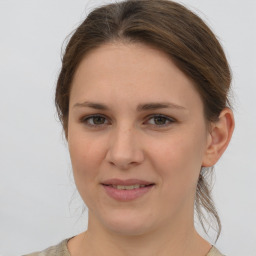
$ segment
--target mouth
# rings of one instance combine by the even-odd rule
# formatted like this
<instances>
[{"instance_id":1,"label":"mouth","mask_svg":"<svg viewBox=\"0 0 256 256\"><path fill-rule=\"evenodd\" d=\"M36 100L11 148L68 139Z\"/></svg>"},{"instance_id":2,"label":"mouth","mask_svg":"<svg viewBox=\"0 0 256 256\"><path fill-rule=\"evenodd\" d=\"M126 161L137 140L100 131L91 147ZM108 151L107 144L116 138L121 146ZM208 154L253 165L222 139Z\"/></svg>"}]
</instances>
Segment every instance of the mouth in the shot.
<instances>
[{"instance_id":1,"label":"mouth","mask_svg":"<svg viewBox=\"0 0 256 256\"><path fill-rule=\"evenodd\" d=\"M105 186L109 186L119 190L130 190L142 188L147 187L155 185L153 184L144 185L138 184L130 185L124 186L126 185L116 185L110 184L112 185L102 184Z\"/></svg>"},{"instance_id":2,"label":"mouth","mask_svg":"<svg viewBox=\"0 0 256 256\"><path fill-rule=\"evenodd\" d=\"M100 184L102 185L107 195L113 199L114 199L118 201L131 201L143 196L144 194L148 193L155 184L147 181L139 180L135 179L123 180L116 179L112 179L110 180L104 181L104 182Z\"/></svg>"}]
</instances>

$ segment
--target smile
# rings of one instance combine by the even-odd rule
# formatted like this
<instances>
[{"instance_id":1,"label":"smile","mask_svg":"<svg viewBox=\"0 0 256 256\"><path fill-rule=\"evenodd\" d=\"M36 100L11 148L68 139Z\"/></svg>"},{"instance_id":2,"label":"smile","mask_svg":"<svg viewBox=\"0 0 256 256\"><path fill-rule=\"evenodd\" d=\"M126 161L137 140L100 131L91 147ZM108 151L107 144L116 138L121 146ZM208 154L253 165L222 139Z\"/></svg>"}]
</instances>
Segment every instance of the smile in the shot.
<instances>
[{"instance_id":1,"label":"smile","mask_svg":"<svg viewBox=\"0 0 256 256\"><path fill-rule=\"evenodd\" d=\"M105 192L109 197L118 201L129 201L134 200L141 197L149 192L155 184L145 181L132 179L128 180L111 179L111 180L104 181L104 182L100 184L103 186Z\"/></svg>"},{"instance_id":2,"label":"smile","mask_svg":"<svg viewBox=\"0 0 256 256\"><path fill-rule=\"evenodd\" d=\"M112 187L120 190L131 190L141 188L141 187L145 187L147 185L143 185L138 184L134 185L127 186L121 185L111 185Z\"/></svg>"}]
</instances>

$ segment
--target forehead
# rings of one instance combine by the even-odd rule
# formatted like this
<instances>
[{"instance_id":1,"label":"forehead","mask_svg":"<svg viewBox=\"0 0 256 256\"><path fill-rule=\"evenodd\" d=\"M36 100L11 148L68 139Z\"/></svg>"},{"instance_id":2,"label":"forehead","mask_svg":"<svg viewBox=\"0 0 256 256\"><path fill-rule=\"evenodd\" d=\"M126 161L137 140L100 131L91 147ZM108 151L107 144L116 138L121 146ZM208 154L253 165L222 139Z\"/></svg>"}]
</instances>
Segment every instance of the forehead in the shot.
<instances>
[{"instance_id":1,"label":"forehead","mask_svg":"<svg viewBox=\"0 0 256 256\"><path fill-rule=\"evenodd\" d=\"M148 101L165 101L170 100L177 104L181 102L186 105L187 103L197 101L201 104L201 99L192 82L174 63L168 55L159 50L141 43L130 44L120 43L108 43L97 48L88 53L83 59L78 67L74 77L71 93L71 100L81 101L97 97L98 100L106 101L109 99L113 101L119 99L124 101L127 97L134 100L141 100L141 97Z\"/></svg>"},{"instance_id":2,"label":"forehead","mask_svg":"<svg viewBox=\"0 0 256 256\"><path fill-rule=\"evenodd\" d=\"M96 76L97 80L100 79L99 74L104 76L108 75L113 77L118 77L118 75L126 75L127 79L131 79L137 75L143 74L152 76L164 76L169 72L182 75L180 76L173 76L173 79L183 76L182 71L177 68L169 56L163 52L150 46L140 43L130 43L114 42L101 45L101 46L87 53L78 67L75 75L75 79L85 74L90 75L90 79ZM128 77L129 73L133 75L132 77Z\"/></svg>"}]
</instances>

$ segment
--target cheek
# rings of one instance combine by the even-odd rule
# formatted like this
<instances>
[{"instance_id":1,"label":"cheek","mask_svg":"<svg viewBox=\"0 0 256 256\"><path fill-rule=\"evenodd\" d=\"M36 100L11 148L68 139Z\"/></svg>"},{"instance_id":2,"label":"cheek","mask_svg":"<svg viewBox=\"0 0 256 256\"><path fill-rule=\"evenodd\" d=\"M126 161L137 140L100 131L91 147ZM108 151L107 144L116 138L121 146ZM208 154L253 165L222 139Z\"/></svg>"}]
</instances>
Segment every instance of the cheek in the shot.
<instances>
[{"instance_id":1,"label":"cheek","mask_svg":"<svg viewBox=\"0 0 256 256\"><path fill-rule=\"evenodd\" d=\"M69 149L72 165L74 177L76 184L80 194L84 194L83 191L88 189L95 184L95 181L97 181L98 170L104 156L103 148L101 143L96 140L83 136L78 132L70 132L71 136L70 135L68 141Z\"/></svg>"},{"instance_id":2,"label":"cheek","mask_svg":"<svg viewBox=\"0 0 256 256\"><path fill-rule=\"evenodd\" d=\"M167 213L175 212L177 213L181 212L184 207L189 211L193 208L198 178L201 163L198 154L197 149L190 145L187 140L181 139L172 144L163 148L162 157L159 153L158 158L162 163L161 166L162 167L159 171L162 179L160 185L162 188L160 197L162 202L163 208L163 213L167 208Z\"/></svg>"},{"instance_id":3,"label":"cheek","mask_svg":"<svg viewBox=\"0 0 256 256\"><path fill-rule=\"evenodd\" d=\"M94 165L102 157L103 151L102 145L105 145L99 140L95 139L89 135L85 134L82 129L83 128L72 128L72 126L69 130L68 144L69 148L70 155L74 171L79 172L85 169L90 170L90 167Z\"/></svg>"},{"instance_id":4,"label":"cheek","mask_svg":"<svg viewBox=\"0 0 256 256\"><path fill-rule=\"evenodd\" d=\"M164 183L167 184L166 189L170 191L170 186L176 191L180 191L186 188L190 189L195 189L202 162L204 144L203 139L197 136L184 136L184 132L182 136L174 136L164 142L160 143L158 148L162 149L155 152L155 156L153 160L155 167L160 173L162 177Z\"/></svg>"}]
</instances>

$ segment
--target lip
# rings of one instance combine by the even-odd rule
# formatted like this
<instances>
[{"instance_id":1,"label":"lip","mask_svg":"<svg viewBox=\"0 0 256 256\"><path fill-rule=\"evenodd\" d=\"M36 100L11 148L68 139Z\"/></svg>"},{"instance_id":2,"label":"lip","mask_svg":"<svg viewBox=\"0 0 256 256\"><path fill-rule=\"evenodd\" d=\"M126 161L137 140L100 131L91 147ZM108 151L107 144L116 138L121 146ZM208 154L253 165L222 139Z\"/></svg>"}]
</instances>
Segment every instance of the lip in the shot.
<instances>
[{"instance_id":1,"label":"lip","mask_svg":"<svg viewBox=\"0 0 256 256\"><path fill-rule=\"evenodd\" d=\"M142 185L150 185L155 183L147 181L136 179L129 179L125 180L117 179L109 179L104 181L100 184L105 185L119 185L128 186L137 184Z\"/></svg>"},{"instance_id":2,"label":"lip","mask_svg":"<svg viewBox=\"0 0 256 256\"><path fill-rule=\"evenodd\" d=\"M150 191L155 184L151 182L137 179L129 179L125 180L115 179L108 179L110 180L106 180L103 182L101 184L104 189L104 190L108 196L115 200L125 202L134 200L141 197ZM143 185L146 187L142 187L129 190L118 189L112 186L113 185L120 185L127 186L136 185L134 184Z\"/></svg>"}]
</instances>

